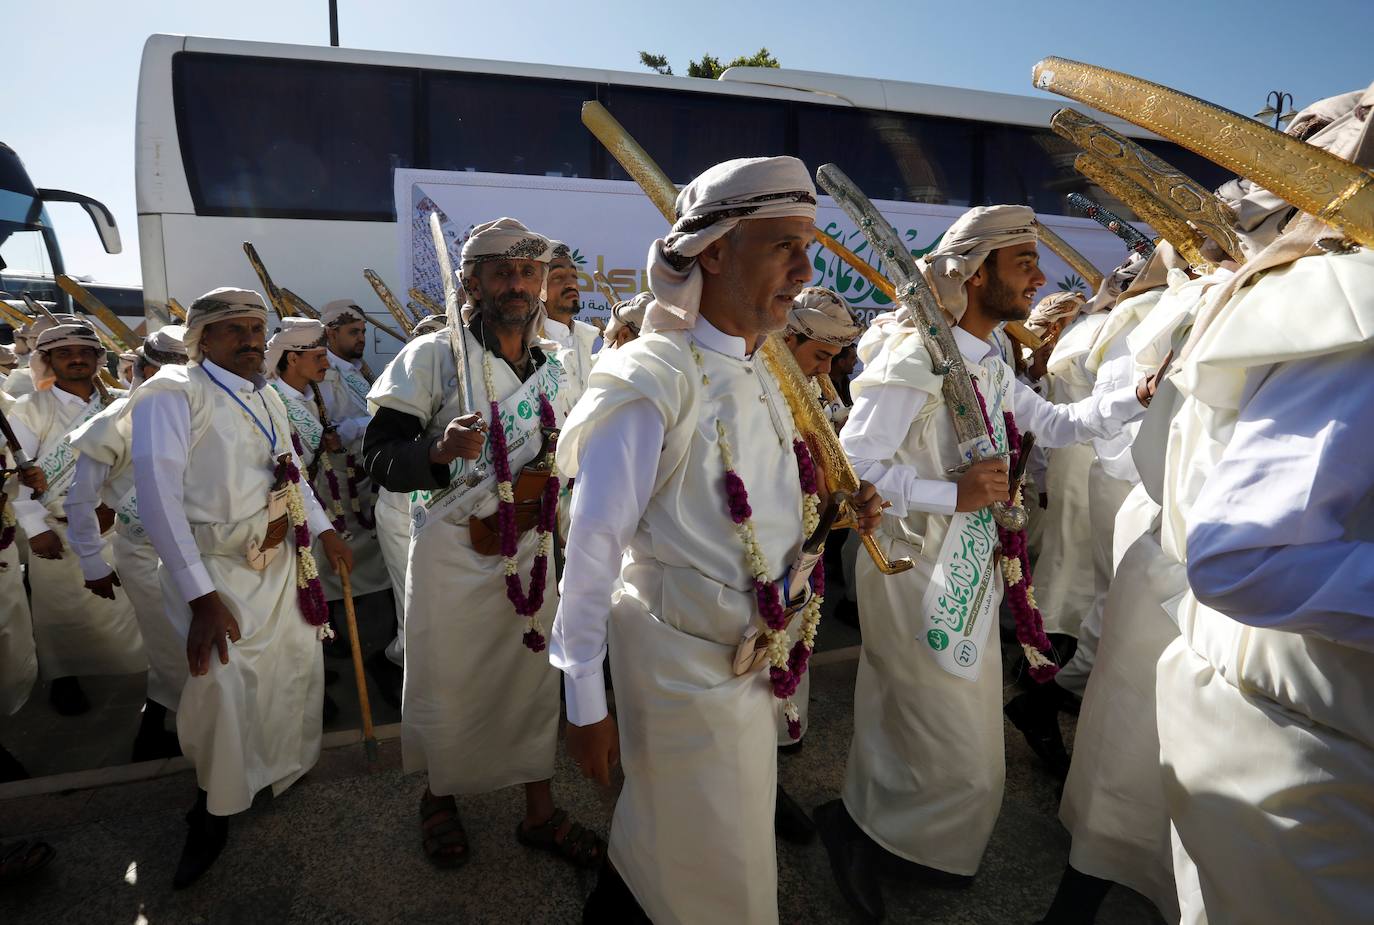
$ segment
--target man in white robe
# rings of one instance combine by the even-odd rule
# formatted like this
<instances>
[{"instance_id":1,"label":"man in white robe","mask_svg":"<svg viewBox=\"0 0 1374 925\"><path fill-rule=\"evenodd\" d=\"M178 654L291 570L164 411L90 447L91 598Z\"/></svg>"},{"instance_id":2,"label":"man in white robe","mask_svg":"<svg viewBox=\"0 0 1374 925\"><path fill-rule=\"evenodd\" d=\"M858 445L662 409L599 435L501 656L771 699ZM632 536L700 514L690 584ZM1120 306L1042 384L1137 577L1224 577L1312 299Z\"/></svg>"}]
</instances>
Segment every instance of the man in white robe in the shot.
<instances>
[{"instance_id":1,"label":"man in white robe","mask_svg":"<svg viewBox=\"0 0 1374 925\"><path fill-rule=\"evenodd\" d=\"M884 910L874 865L881 850L933 872L935 880L966 880L976 872L1000 808L1004 775L1001 653L994 627L1004 579L985 553L962 565L959 557L989 531L987 505L1009 500L1007 459L998 456L973 464L954 480L947 475L971 455L957 444L951 415L914 318L905 309L877 318L859 345L865 369L853 384L855 404L841 440L855 467L890 503L878 535L892 557L912 556L918 565L900 576L883 576L865 559L857 565L863 642L855 696L855 726L842 798L815 813L842 893L863 914L880 919ZM1039 268L1034 213L1022 205L973 208L950 228L938 248L923 258L980 396L997 451L1009 446L1002 412L1010 412L1020 432L1034 432L1038 442L1052 448L1111 434L1141 412L1151 393L1146 383L1068 405L1052 405L1016 379L988 338L1002 320L1025 320L1044 277ZM954 624L940 612L941 589L976 574L971 600L978 604ZM1047 671L1047 641L1029 616L1021 646Z\"/></svg>"},{"instance_id":2,"label":"man in white robe","mask_svg":"<svg viewBox=\"0 0 1374 925\"><path fill-rule=\"evenodd\" d=\"M131 459L132 424L129 397L121 398L72 432L69 442L79 454L72 483L64 503L70 548L78 556L87 590L100 598L115 600L115 587L121 587L132 605L148 660L147 692L141 723L133 745L132 762L181 755L174 733L164 728L167 711L175 712L188 673L184 645L167 615L158 575L158 559L139 518ZM137 361L130 372L130 385L135 389L166 364L183 365L187 359L180 326L166 326L148 337L136 352ZM101 534L98 509L101 504L114 512L114 537L108 544Z\"/></svg>"},{"instance_id":3,"label":"man in white robe","mask_svg":"<svg viewBox=\"0 0 1374 925\"><path fill-rule=\"evenodd\" d=\"M552 662L565 673L569 753L586 775L608 785L611 768L622 758L626 777L613 817L607 866L585 908L583 921L746 922L767 925L778 920L776 848L772 827L776 787L775 696L766 673L745 663L739 675L733 666L743 639L752 653L755 639L745 633L762 627L756 597L787 573L803 542L803 504L792 416L775 380L757 354L761 336L782 329L794 298L809 280L816 191L805 166L793 157L739 159L711 167L679 194L674 229L650 248L649 277L652 294L641 337L602 356L558 446L561 471L594 474L575 493L566 577L551 649ZM615 681L617 718L608 715L602 667L609 651ZM868 529L878 506L870 485L857 498ZM754 515L737 514L741 491L727 492L732 470ZM751 558L740 536L749 521L758 552ZM790 605L806 594L779 589Z\"/></svg>"},{"instance_id":4,"label":"man in white robe","mask_svg":"<svg viewBox=\"0 0 1374 925\"><path fill-rule=\"evenodd\" d=\"M48 485L40 500L33 500L31 491L23 490L13 507L29 543L29 580L34 634L41 677L50 682L50 702L63 716L84 713L91 707L78 681L79 676L129 674L145 671L147 663L134 611L122 589L115 591L113 599L97 599L88 594L78 557L67 544L67 518L62 505L72 485L78 454L69 443L70 433L103 410L120 392L105 398L95 380L105 352L93 329L83 324L64 324L46 329L36 340L30 364L35 391L21 397L12 408L9 419L22 447L44 472ZM99 511L106 555L113 538L113 511L107 507Z\"/></svg>"},{"instance_id":5,"label":"man in white robe","mask_svg":"<svg viewBox=\"0 0 1374 925\"><path fill-rule=\"evenodd\" d=\"M651 292L644 291L629 299L618 302L611 308L611 316L604 333L604 346L608 349L613 349L635 340L641 332L647 307L653 299Z\"/></svg>"},{"instance_id":6,"label":"man in white robe","mask_svg":"<svg viewBox=\"0 0 1374 925\"><path fill-rule=\"evenodd\" d=\"M544 318L541 324L540 335L560 345L559 357L565 369L569 385L565 397L566 407L570 409L586 388L596 354L593 348L600 333L594 325L575 319L581 308L581 292L578 286L578 272L569 245L554 239L551 243L551 255L544 297Z\"/></svg>"},{"instance_id":7,"label":"man in white robe","mask_svg":"<svg viewBox=\"0 0 1374 925\"><path fill-rule=\"evenodd\" d=\"M183 751L195 766L199 790L173 885L183 889L207 872L227 840L227 817L248 809L258 791L270 787L279 795L313 766L320 752L324 670L320 642L327 630L328 614L307 539L315 534L332 568L350 566L352 556L302 477L303 465L291 446L291 431L285 408L261 375L266 343L266 308L260 294L225 287L208 292L189 307L185 340L190 364L166 368L134 392L132 451L139 514L161 562L160 576L169 618L185 641L189 673L177 710L177 732Z\"/></svg>"},{"instance_id":8,"label":"man in white robe","mask_svg":"<svg viewBox=\"0 0 1374 925\"><path fill-rule=\"evenodd\" d=\"M351 590L355 598L390 588L396 613L396 634L388 647L367 657L366 666L384 700L398 709L400 705L404 643L404 576L409 537L408 501L404 496L376 488L362 465L362 441L370 415L366 399L373 378L364 361L367 328L362 309L351 298L327 302L320 311L328 342L328 369L319 387L327 416L343 445L330 449L329 462L340 490L341 502L357 571L350 575ZM341 584L332 577L324 583L328 600L342 599ZM328 473L321 473L316 483L322 497L333 490Z\"/></svg>"},{"instance_id":9,"label":"man in white robe","mask_svg":"<svg viewBox=\"0 0 1374 925\"><path fill-rule=\"evenodd\" d=\"M11 498L23 487L41 491L46 487L46 480L37 466L28 466L0 480L0 621L0 717L13 715L26 703L37 677L37 662L29 600L23 584L23 573L19 556L19 535ZM9 752L0 747L0 783L28 777L27 771ZM0 440L0 469L17 468L12 452L4 442ZM8 395L0 392L0 412L8 416L15 400Z\"/></svg>"},{"instance_id":10,"label":"man in white robe","mask_svg":"<svg viewBox=\"0 0 1374 925\"><path fill-rule=\"evenodd\" d=\"M604 843L555 805L551 785L559 719L558 676L541 650L557 597L550 560L557 508L548 500L548 470L525 469L547 461L545 414L555 414L566 381L553 344L535 337L548 258L548 241L511 218L478 225L462 248L461 274L469 302L446 330L410 341L374 385L368 400L376 410L365 437L364 456L368 471L383 488L412 494L412 534L406 580L406 653L402 713L402 749L406 772L428 771L428 784L420 805L422 845L433 864L451 868L466 863L471 854L454 797L523 785L526 811L516 830L517 840L584 867L602 863ZM507 464L510 485L498 481L498 471Z\"/></svg>"},{"instance_id":11,"label":"man in white robe","mask_svg":"<svg viewBox=\"0 0 1374 925\"><path fill-rule=\"evenodd\" d=\"M1174 378L1184 399L1170 430L1165 487L1164 550L1187 564L1189 588L1177 605L1180 635L1159 660L1157 695L1164 791L1174 829L1175 872L1184 923L1354 922L1368 919L1374 873L1374 736L1367 704L1373 658L1374 470L1363 464L1373 423L1369 370L1374 359L1374 256L1306 214L1245 265L1198 314ZM1309 142L1367 168L1374 162L1373 86Z\"/></svg>"}]
</instances>

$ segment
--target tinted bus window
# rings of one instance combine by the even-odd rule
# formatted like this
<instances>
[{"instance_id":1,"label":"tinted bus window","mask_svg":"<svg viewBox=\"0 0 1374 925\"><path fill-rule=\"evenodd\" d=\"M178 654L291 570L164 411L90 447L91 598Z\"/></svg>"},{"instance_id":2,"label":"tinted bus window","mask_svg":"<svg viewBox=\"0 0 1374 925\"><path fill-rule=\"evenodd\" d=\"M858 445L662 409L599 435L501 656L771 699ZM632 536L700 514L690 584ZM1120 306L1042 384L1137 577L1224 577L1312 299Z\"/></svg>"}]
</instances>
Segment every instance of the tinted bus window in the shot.
<instances>
[{"instance_id":1,"label":"tinted bus window","mask_svg":"<svg viewBox=\"0 0 1374 925\"><path fill-rule=\"evenodd\" d=\"M1041 214L1068 214L1066 195L1071 192L1088 193L1088 182L1073 168L1073 162L1080 149L1047 129L1035 129L984 123L982 131L981 187L977 205L1010 204L1028 205Z\"/></svg>"},{"instance_id":2,"label":"tinted bus window","mask_svg":"<svg viewBox=\"0 0 1374 925\"><path fill-rule=\"evenodd\" d=\"M686 184L708 167L725 160L742 157L770 156L788 153L787 104L777 101L750 99L731 96L628 87L604 86L602 102L657 162L661 169L679 186ZM607 165L606 178L624 180L630 177L613 159Z\"/></svg>"},{"instance_id":3,"label":"tinted bus window","mask_svg":"<svg viewBox=\"0 0 1374 925\"><path fill-rule=\"evenodd\" d=\"M973 133L968 122L879 111L811 106L798 106L798 155L812 170L826 163L836 163L870 198L964 206L969 204L973 173Z\"/></svg>"},{"instance_id":4,"label":"tinted bus window","mask_svg":"<svg viewBox=\"0 0 1374 925\"><path fill-rule=\"evenodd\" d=\"M594 139L580 123L581 103L596 97L593 84L500 76L431 72L426 74L428 144L423 166L438 169L570 177L590 177Z\"/></svg>"},{"instance_id":5,"label":"tinted bus window","mask_svg":"<svg viewBox=\"0 0 1374 925\"><path fill-rule=\"evenodd\" d=\"M370 220L394 220L392 169L414 165L416 71L404 69L183 53L174 58L174 95L183 159L198 214Z\"/></svg>"}]
</instances>

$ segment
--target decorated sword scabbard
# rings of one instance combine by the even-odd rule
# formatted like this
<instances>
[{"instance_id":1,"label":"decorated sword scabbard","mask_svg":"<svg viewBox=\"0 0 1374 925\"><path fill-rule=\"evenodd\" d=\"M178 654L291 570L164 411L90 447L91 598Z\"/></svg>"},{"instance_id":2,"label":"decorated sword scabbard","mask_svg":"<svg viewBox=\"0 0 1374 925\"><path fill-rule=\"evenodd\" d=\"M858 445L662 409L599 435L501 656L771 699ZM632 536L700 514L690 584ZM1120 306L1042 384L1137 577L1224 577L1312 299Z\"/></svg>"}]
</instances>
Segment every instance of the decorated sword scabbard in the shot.
<instances>
[{"instance_id":1,"label":"decorated sword scabbard","mask_svg":"<svg viewBox=\"0 0 1374 925\"><path fill-rule=\"evenodd\" d=\"M1136 227L1118 216L1112 211L1077 192L1070 192L1068 196L1069 203L1122 240L1130 250L1146 258L1150 257L1156 249L1153 241Z\"/></svg>"},{"instance_id":2,"label":"decorated sword scabbard","mask_svg":"<svg viewBox=\"0 0 1374 925\"><path fill-rule=\"evenodd\" d=\"M378 322L374 319L366 318L377 327L403 343L413 336L414 323L409 318L399 301L378 274L370 268L364 268L363 275L387 310L400 327L400 333Z\"/></svg>"},{"instance_id":3,"label":"decorated sword scabbard","mask_svg":"<svg viewBox=\"0 0 1374 925\"><path fill-rule=\"evenodd\" d=\"M1235 229L1233 212L1209 190L1142 146L1076 110L1065 108L1055 113L1050 122L1052 130L1110 166L1113 170L1154 196L1161 206L1214 241L1235 261L1243 261L1244 257Z\"/></svg>"},{"instance_id":4,"label":"decorated sword scabbard","mask_svg":"<svg viewBox=\"0 0 1374 925\"><path fill-rule=\"evenodd\" d=\"M176 299L169 297L166 303L167 308L169 312L178 322L183 323L187 320L187 315L186 311Z\"/></svg>"},{"instance_id":5,"label":"decorated sword scabbard","mask_svg":"<svg viewBox=\"0 0 1374 925\"><path fill-rule=\"evenodd\" d=\"M1256 183L1295 206L1336 227L1361 245L1374 246L1374 173L1259 122L1175 90L1130 75L1058 57L1047 57L1033 67L1032 77L1035 87L1061 95L1131 122L1183 146Z\"/></svg>"},{"instance_id":6,"label":"decorated sword scabbard","mask_svg":"<svg viewBox=\"0 0 1374 925\"><path fill-rule=\"evenodd\" d=\"M897 300L914 314L923 343L931 359L933 371L941 377L941 390L959 445L972 445L975 462L988 458L979 448L993 446L971 378L946 317L936 296L895 230L849 178L833 164L826 164L817 169L817 182L858 226L895 281ZM1000 503L992 505L994 518L1006 529L1017 530L1024 528L1027 516L1024 508Z\"/></svg>"},{"instance_id":7,"label":"decorated sword scabbard","mask_svg":"<svg viewBox=\"0 0 1374 925\"><path fill-rule=\"evenodd\" d=\"M280 287L279 291L283 300L290 305L295 313L304 317L314 320L319 320L320 314L310 303L287 287Z\"/></svg>"},{"instance_id":8,"label":"decorated sword scabbard","mask_svg":"<svg viewBox=\"0 0 1374 925\"><path fill-rule=\"evenodd\" d=\"M295 311L284 298L272 279L254 246L251 242L245 241L242 246L248 260L263 287L269 303L280 319L296 315Z\"/></svg>"},{"instance_id":9,"label":"decorated sword scabbard","mask_svg":"<svg viewBox=\"0 0 1374 925\"><path fill-rule=\"evenodd\" d=\"M433 301L428 294L417 288L412 287L408 291L409 297L423 309L430 314L435 314L439 315L444 314L444 307Z\"/></svg>"},{"instance_id":10,"label":"decorated sword scabbard","mask_svg":"<svg viewBox=\"0 0 1374 925\"><path fill-rule=\"evenodd\" d=\"M1105 277L1089 260L1043 222L1037 222L1038 240L1063 260L1072 269L1083 278L1090 291L1095 292L1101 285Z\"/></svg>"},{"instance_id":11,"label":"decorated sword scabbard","mask_svg":"<svg viewBox=\"0 0 1374 925\"><path fill-rule=\"evenodd\" d=\"M1216 267L1203 255L1202 248L1205 242L1202 234L1171 210L1153 194L1113 168L1109 163L1091 154L1085 153L1077 156L1074 165L1076 170L1110 195L1121 201L1177 248L1181 256L1201 272L1209 272Z\"/></svg>"},{"instance_id":12,"label":"decorated sword scabbard","mask_svg":"<svg viewBox=\"0 0 1374 925\"><path fill-rule=\"evenodd\" d=\"M57 274L55 280L58 286L78 303L82 308L105 324L116 343L117 351L133 351L143 342L117 315L87 289L66 274Z\"/></svg>"}]
</instances>

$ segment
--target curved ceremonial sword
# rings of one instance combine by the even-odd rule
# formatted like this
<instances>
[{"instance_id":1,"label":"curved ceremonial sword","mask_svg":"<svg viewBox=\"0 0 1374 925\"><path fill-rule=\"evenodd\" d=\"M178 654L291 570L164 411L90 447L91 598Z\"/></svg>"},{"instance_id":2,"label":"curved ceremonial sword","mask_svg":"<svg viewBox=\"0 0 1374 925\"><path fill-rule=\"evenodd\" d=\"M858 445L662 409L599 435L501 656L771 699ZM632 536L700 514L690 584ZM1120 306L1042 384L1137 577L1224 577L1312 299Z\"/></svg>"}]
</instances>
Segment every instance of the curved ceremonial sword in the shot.
<instances>
[{"instance_id":1,"label":"curved ceremonial sword","mask_svg":"<svg viewBox=\"0 0 1374 925\"><path fill-rule=\"evenodd\" d=\"M765 338L759 351L786 400L796 425L815 453L817 463L833 496L843 496L843 510L852 515L852 506L847 500L859 489L860 481L842 448L833 427L811 395L806 379L780 336L774 333ZM590 101L583 104L582 121L625 169L669 222L676 221L676 187L625 129L600 103ZM861 536L865 548L881 572L890 575L910 570L914 564L910 557L890 561L873 536Z\"/></svg>"},{"instance_id":2,"label":"curved ceremonial sword","mask_svg":"<svg viewBox=\"0 0 1374 925\"><path fill-rule=\"evenodd\" d=\"M1244 262L1244 256L1234 226L1234 213L1209 190L1140 145L1099 122L1071 108L1065 108L1054 113L1050 125L1057 134L1073 142L1106 164L1117 174L1129 180L1156 198L1159 204L1183 222L1191 223L1201 234L1212 238L1233 261ZM1172 236L1164 235L1173 243L1178 243Z\"/></svg>"},{"instance_id":3,"label":"curved ceremonial sword","mask_svg":"<svg viewBox=\"0 0 1374 925\"><path fill-rule=\"evenodd\" d=\"M1092 154L1085 153L1077 156L1074 163L1075 169L1110 195L1123 202L1174 246L1188 263L1204 272L1209 272L1215 268L1214 263L1203 256L1202 247L1205 242L1203 235L1187 222L1179 217L1147 189L1113 169L1112 165Z\"/></svg>"},{"instance_id":4,"label":"curved ceremonial sword","mask_svg":"<svg viewBox=\"0 0 1374 925\"><path fill-rule=\"evenodd\" d=\"M1057 57L1047 57L1034 66L1032 76L1035 87L1062 95L1129 121L1181 145L1254 182L1297 207L1338 228L1361 245L1374 246L1374 173L1254 120L1161 85L1115 71Z\"/></svg>"},{"instance_id":5,"label":"curved ceremonial sword","mask_svg":"<svg viewBox=\"0 0 1374 925\"><path fill-rule=\"evenodd\" d=\"M1154 252L1155 246L1152 240L1137 228L1108 209L1084 195L1076 192L1068 193L1068 202L1121 239L1130 250L1148 259Z\"/></svg>"},{"instance_id":6,"label":"curved ceremonial sword","mask_svg":"<svg viewBox=\"0 0 1374 925\"><path fill-rule=\"evenodd\" d=\"M971 378L938 298L893 227L849 178L834 164L826 164L817 169L817 182L861 229L876 253L880 254L896 281L899 302L913 313L923 343L931 359L933 371L941 377L941 391L952 419L958 443L962 446L971 445L974 462L998 456L979 448L994 446ZM1001 527L1013 531L1025 528L1027 517L1024 508L1001 502L992 504L993 516Z\"/></svg>"},{"instance_id":7,"label":"curved ceremonial sword","mask_svg":"<svg viewBox=\"0 0 1374 925\"><path fill-rule=\"evenodd\" d=\"M442 277L445 297L445 312L452 325L450 334L464 397L460 417L476 410L466 338L466 326L463 321L459 303L458 286L452 270L451 259L439 212L430 212L430 227L439 270ZM465 478L470 486L476 486L487 477L486 466L478 461Z\"/></svg>"}]
</instances>

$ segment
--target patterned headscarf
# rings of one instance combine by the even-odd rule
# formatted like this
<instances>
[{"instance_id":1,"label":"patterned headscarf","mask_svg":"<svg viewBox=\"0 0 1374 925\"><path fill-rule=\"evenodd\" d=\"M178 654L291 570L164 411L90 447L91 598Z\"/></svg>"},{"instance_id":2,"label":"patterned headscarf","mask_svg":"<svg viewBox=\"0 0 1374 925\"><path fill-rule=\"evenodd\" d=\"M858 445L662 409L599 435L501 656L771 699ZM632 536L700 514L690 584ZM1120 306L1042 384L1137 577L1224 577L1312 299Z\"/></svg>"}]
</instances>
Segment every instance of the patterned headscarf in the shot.
<instances>
[{"instance_id":1,"label":"patterned headscarf","mask_svg":"<svg viewBox=\"0 0 1374 925\"><path fill-rule=\"evenodd\" d=\"M1029 315L1025 326L1039 337L1045 337L1055 322L1064 320L1066 325L1074 320L1083 309L1085 302L1083 294L1076 291L1061 291L1042 298Z\"/></svg>"},{"instance_id":2,"label":"patterned headscarf","mask_svg":"<svg viewBox=\"0 0 1374 925\"><path fill-rule=\"evenodd\" d=\"M320 321L327 327L335 327L354 322L360 322L365 320L363 311L353 299L336 299L325 304L320 311Z\"/></svg>"},{"instance_id":3,"label":"patterned headscarf","mask_svg":"<svg viewBox=\"0 0 1374 925\"><path fill-rule=\"evenodd\" d=\"M653 242L648 253L648 280L654 299L647 309L643 330L647 331L688 330L694 326L700 307L703 277L696 258L712 243L726 235L742 220L789 217L800 217L814 221L816 210L815 186L804 164L793 156L734 159L716 165L703 172L679 193L676 202L677 219L668 235Z\"/></svg>"},{"instance_id":4,"label":"patterned headscarf","mask_svg":"<svg viewBox=\"0 0 1374 925\"><path fill-rule=\"evenodd\" d=\"M266 376L276 377L278 365L284 353L326 348L327 344L325 326L320 320L295 317L289 317L282 320L282 326L268 341L264 362Z\"/></svg>"},{"instance_id":5,"label":"patterned headscarf","mask_svg":"<svg viewBox=\"0 0 1374 925\"><path fill-rule=\"evenodd\" d=\"M856 315L835 292L822 287L807 287L794 299L793 308L789 311L786 329L787 334L801 334L810 339L841 348L855 342L862 332L863 328Z\"/></svg>"},{"instance_id":6,"label":"patterned headscarf","mask_svg":"<svg viewBox=\"0 0 1374 925\"><path fill-rule=\"evenodd\" d=\"M945 232L936 248L921 258L920 264L935 289L944 310L957 323L968 307L965 284L981 267L989 254L998 249L1037 240L1038 228L1034 211L1027 206L1011 205L996 205L969 209ZM897 321L903 321L904 310L899 309L896 314Z\"/></svg>"},{"instance_id":7,"label":"patterned headscarf","mask_svg":"<svg viewBox=\"0 0 1374 925\"><path fill-rule=\"evenodd\" d=\"M47 328L37 339L30 362L30 368L35 388L41 391L52 387L56 378L47 355L51 350L63 347L92 347L97 353L97 364L104 353L104 347L93 329L85 324L62 324Z\"/></svg>"},{"instance_id":8,"label":"patterned headscarf","mask_svg":"<svg viewBox=\"0 0 1374 925\"><path fill-rule=\"evenodd\" d=\"M187 310L186 331L184 339L188 357L193 362L200 362L201 356L200 341L206 326L213 323L244 317L255 318L267 323L267 308L261 295L254 291L227 287L222 287L210 291L196 299Z\"/></svg>"}]
</instances>

